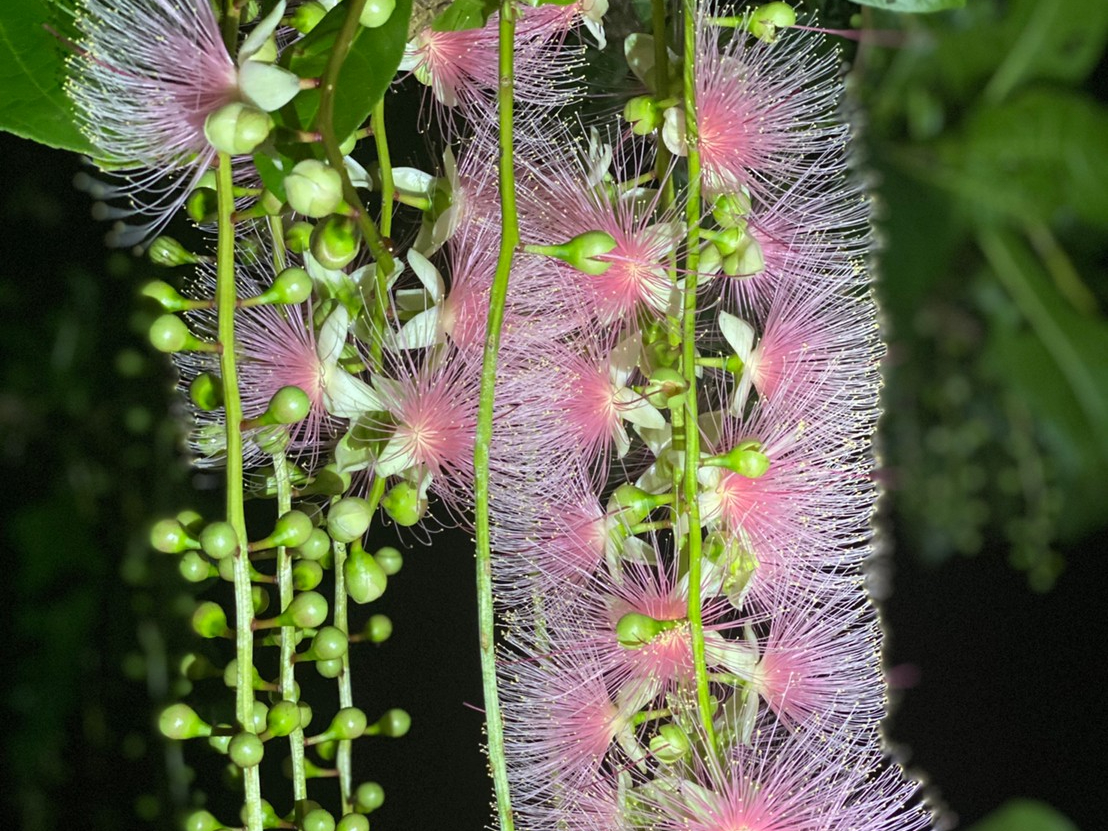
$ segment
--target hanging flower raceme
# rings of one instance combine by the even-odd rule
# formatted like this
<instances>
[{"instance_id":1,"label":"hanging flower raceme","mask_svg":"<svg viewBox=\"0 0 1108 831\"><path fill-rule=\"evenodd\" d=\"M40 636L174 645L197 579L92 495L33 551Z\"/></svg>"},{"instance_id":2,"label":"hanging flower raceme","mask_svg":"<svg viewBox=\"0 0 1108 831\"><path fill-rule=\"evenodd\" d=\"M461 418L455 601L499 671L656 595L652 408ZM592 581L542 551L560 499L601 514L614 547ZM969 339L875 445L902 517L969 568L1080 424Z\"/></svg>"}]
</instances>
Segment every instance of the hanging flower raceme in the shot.
<instances>
[{"instance_id":1,"label":"hanging flower raceme","mask_svg":"<svg viewBox=\"0 0 1108 831\"><path fill-rule=\"evenodd\" d=\"M286 104L300 89L299 77L273 64L277 52L273 36L286 4L280 0L269 15L255 27L232 58L226 47L211 4L194 0L85 0L76 22L84 36L71 62L67 90L74 102L79 125L94 148L94 158L102 168L128 178L124 185L99 189L106 198L126 200L122 207L102 209L107 217L123 217L142 212L150 217L143 225L117 227L110 239L121 245L141 243L161 229L183 203L189 191L212 165L219 149L238 155L250 153L268 137L273 122L268 114Z\"/></svg>"}]
</instances>

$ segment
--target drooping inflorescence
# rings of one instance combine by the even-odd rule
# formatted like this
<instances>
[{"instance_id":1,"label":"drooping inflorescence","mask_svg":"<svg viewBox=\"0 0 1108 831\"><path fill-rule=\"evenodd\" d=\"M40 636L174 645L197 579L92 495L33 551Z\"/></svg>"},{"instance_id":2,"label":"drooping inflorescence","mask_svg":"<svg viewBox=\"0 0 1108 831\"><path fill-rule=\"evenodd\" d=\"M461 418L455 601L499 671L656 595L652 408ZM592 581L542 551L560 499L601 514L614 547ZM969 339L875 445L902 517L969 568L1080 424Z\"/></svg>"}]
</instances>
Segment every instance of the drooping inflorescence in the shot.
<instances>
[{"instance_id":1,"label":"drooping inflorescence","mask_svg":"<svg viewBox=\"0 0 1108 831\"><path fill-rule=\"evenodd\" d=\"M273 3L248 22L233 1L214 13L207 0L87 1L71 92L100 161L135 175L125 191L154 211L149 225L126 238L145 241L187 200L191 218L216 230L216 251L196 256L164 237L150 249L161 264L199 264L182 293L159 280L144 290L162 309L150 332L155 347L173 353L193 421L187 445L199 466L226 470L227 518L210 522L188 514L155 526L155 547L182 555L182 573L198 584L218 575L234 585L234 616L210 599L199 605L192 625L202 637L234 640L235 724L210 725L183 704L166 711L162 730L172 738L231 736L220 748L244 774L247 828L273 827L256 772L273 738L288 746L294 798L279 810L296 827L365 831L380 788L351 783L350 741L407 732L406 714L391 709L372 725L354 704L347 649L359 640L384 641L392 623L378 615L353 627L348 606L376 601L402 560L392 547L368 554L365 537L379 511L404 528L426 522L435 503L467 530L488 504L492 591L501 623L497 679L504 723L490 716L491 765L507 779L500 816L520 829L918 830L930 821L911 780L883 754L879 728L886 709L879 620L864 591L876 498L873 455L882 350L871 291L869 206L852 170L835 52L780 2L727 19L712 5L659 6L625 38L624 118L606 124L565 118L591 82L582 56L607 48L603 0L478 8L461 0L409 33L410 3ZM432 92L422 123L441 126L442 175L392 165L384 89L413 75ZM319 734L304 736L313 710L301 700L295 672L303 661L339 682L339 707ZM332 762L340 783L338 819L310 801L306 780ZM251 541L241 503L245 495L278 500L274 527ZM379 77L344 85L345 60L384 66ZM499 332L485 330L505 275L509 286ZM373 138L374 163L357 160L359 140ZM255 688L272 689L271 707L258 701ZM135 49L140 21L154 33ZM490 423L481 412L495 381Z\"/></svg>"}]
</instances>

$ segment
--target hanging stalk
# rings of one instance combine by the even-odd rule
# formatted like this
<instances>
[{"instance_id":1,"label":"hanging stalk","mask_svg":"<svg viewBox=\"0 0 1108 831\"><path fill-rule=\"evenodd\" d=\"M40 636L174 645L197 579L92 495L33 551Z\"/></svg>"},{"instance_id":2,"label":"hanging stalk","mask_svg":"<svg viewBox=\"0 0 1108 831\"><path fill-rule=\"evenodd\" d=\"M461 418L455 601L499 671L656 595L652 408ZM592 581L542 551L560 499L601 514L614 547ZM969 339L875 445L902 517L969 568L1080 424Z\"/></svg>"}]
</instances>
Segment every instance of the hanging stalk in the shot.
<instances>
[{"instance_id":1,"label":"hanging stalk","mask_svg":"<svg viewBox=\"0 0 1108 831\"><path fill-rule=\"evenodd\" d=\"M235 280L235 236L232 215L234 208L231 159L227 153L219 153L217 176L218 225L216 302L220 366L226 422L226 520L234 530L238 543L233 559L237 674L236 685L236 717L243 732L254 732L253 715L254 696L253 683L253 634L254 614L243 500L243 442L241 430L243 415L237 379L234 343L234 316L237 299ZM262 831L262 815L259 770L256 765L243 769L247 828L251 831Z\"/></svg>"},{"instance_id":2,"label":"hanging stalk","mask_svg":"<svg viewBox=\"0 0 1108 831\"><path fill-rule=\"evenodd\" d=\"M701 179L696 112L695 73L697 1L683 0L684 35L683 86L688 173L686 212L686 240L681 363L687 389L684 399L685 423L685 442L683 494L687 525L685 540L685 556L688 564L689 590L687 614L690 626L700 720L711 748L717 747L710 703L710 692L706 666L701 594L702 548L702 533L698 497L699 491L698 472L700 455L696 379L695 344L700 234L701 200Z\"/></svg>"},{"instance_id":3,"label":"hanging stalk","mask_svg":"<svg viewBox=\"0 0 1108 831\"><path fill-rule=\"evenodd\" d=\"M499 140L499 184L501 204L501 239L496 271L491 289L486 338L484 347L475 446L476 573L480 648L489 760L492 773L501 831L513 831L514 825L504 751L503 725L497 686L489 511L489 468L497 362L510 272L515 251L519 244L519 224L515 201L513 124L513 101L515 13L511 0L501 0L499 19L499 78L498 101Z\"/></svg>"}]
</instances>

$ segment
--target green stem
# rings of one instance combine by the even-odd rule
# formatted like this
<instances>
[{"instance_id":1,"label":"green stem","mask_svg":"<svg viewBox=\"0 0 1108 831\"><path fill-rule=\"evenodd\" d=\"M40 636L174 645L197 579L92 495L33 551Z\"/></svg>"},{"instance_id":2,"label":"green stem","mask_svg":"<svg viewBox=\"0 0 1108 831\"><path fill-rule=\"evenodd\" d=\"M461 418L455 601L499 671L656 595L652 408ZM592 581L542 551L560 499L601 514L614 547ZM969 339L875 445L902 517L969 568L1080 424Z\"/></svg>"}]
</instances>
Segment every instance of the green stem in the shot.
<instances>
[{"instance_id":1,"label":"green stem","mask_svg":"<svg viewBox=\"0 0 1108 831\"><path fill-rule=\"evenodd\" d=\"M221 349L220 362L226 423L226 518L234 530L239 544L233 559L237 672L236 689L236 716L242 731L254 732L253 719L254 692L252 683L253 663L253 627L254 619L243 498L243 441L240 427L243 415L237 380L234 343L234 318L237 296L235 281L235 235L232 217L234 206L231 159L228 154L220 153L217 174L218 234L216 295L218 339ZM246 808L246 825L249 831L262 831L260 782L258 766L243 770Z\"/></svg>"},{"instance_id":2,"label":"green stem","mask_svg":"<svg viewBox=\"0 0 1108 831\"><path fill-rule=\"evenodd\" d=\"M519 240L519 225L515 201L513 106L515 12L511 0L501 0L499 23L499 83L498 100L499 140L499 180L502 233L496 271L491 289L486 338L484 348L475 447L476 573L481 660L489 759L493 779L501 831L513 831L514 825L504 751L504 739L496 673L495 628L492 589L490 526L489 513L489 469L497 363L510 271Z\"/></svg>"},{"instance_id":3,"label":"green stem","mask_svg":"<svg viewBox=\"0 0 1108 831\"><path fill-rule=\"evenodd\" d=\"M710 690L706 666L701 594L702 534L698 498L699 435L696 384L696 354L695 345L700 234L699 225L701 213L701 177L696 114L695 75L697 0L683 0L684 28L683 89L685 105L688 175L686 214L687 227L683 313L682 366L688 390L684 397L685 405L684 508L687 517L686 554L689 572L688 611L700 718L709 747L717 748L710 704Z\"/></svg>"},{"instance_id":4,"label":"green stem","mask_svg":"<svg viewBox=\"0 0 1108 831\"><path fill-rule=\"evenodd\" d=\"M237 55L238 43L238 35L241 13L239 5L235 0L224 0L221 31L224 43L229 55L233 58Z\"/></svg>"},{"instance_id":5,"label":"green stem","mask_svg":"<svg viewBox=\"0 0 1108 831\"><path fill-rule=\"evenodd\" d=\"M304 736L302 728L298 727L289 736L290 755L294 802L299 821L301 807L307 798L305 767ZM293 659L295 651L295 626L289 626L281 628L280 664L280 691L283 700L296 701L295 690L295 665ZM294 596L292 557L287 547L281 545L277 550L277 574L281 611L287 609ZM283 452L273 453L278 510L278 516L283 516L291 510L292 490L287 461Z\"/></svg>"},{"instance_id":6,"label":"green stem","mask_svg":"<svg viewBox=\"0 0 1108 831\"><path fill-rule=\"evenodd\" d=\"M391 236L392 228L393 206L396 192L394 184L391 162L387 137L384 109L384 97L373 108L371 119L372 128L377 152L381 181L381 233L386 237Z\"/></svg>"}]
</instances>

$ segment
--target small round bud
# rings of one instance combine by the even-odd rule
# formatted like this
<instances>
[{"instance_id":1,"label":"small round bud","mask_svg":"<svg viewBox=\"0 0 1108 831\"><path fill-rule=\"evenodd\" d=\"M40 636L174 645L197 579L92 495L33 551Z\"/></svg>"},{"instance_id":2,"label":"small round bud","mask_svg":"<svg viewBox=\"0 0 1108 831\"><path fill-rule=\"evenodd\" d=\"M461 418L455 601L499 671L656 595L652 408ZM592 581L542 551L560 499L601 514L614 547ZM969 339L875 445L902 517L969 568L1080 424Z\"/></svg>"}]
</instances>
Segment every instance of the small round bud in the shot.
<instances>
[{"instance_id":1,"label":"small round bud","mask_svg":"<svg viewBox=\"0 0 1108 831\"><path fill-rule=\"evenodd\" d=\"M266 718L266 729L271 736L278 737L288 736L296 729L301 726L301 711L296 702L284 700L277 703L268 711Z\"/></svg>"},{"instance_id":2,"label":"small round bud","mask_svg":"<svg viewBox=\"0 0 1108 831\"><path fill-rule=\"evenodd\" d=\"M216 603L212 601L204 601L198 605L191 618L192 629L203 638L211 638L222 637L230 635L226 616L222 608Z\"/></svg>"},{"instance_id":3,"label":"small round bud","mask_svg":"<svg viewBox=\"0 0 1108 831\"><path fill-rule=\"evenodd\" d=\"M616 624L615 632L618 643L622 646L629 649L638 649L648 643L657 635L665 629L663 622L643 614L632 612L622 616Z\"/></svg>"},{"instance_id":4,"label":"small round bud","mask_svg":"<svg viewBox=\"0 0 1108 831\"><path fill-rule=\"evenodd\" d=\"M314 159L306 159L296 164L284 181L289 206L302 215L314 218L322 218L334 212L342 202L342 181L340 173L321 161Z\"/></svg>"},{"instance_id":5,"label":"small round bud","mask_svg":"<svg viewBox=\"0 0 1108 831\"><path fill-rule=\"evenodd\" d=\"M393 631L393 625L391 619L385 615L381 614L375 614L370 617L365 626L363 632L365 639L373 643L381 643L387 640L391 635Z\"/></svg>"},{"instance_id":6,"label":"small round bud","mask_svg":"<svg viewBox=\"0 0 1108 831\"><path fill-rule=\"evenodd\" d=\"M273 125L272 117L261 110L244 102L232 102L211 113L205 120L204 133L208 141L217 151L235 155L250 154L267 139Z\"/></svg>"},{"instance_id":7,"label":"small round bud","mask_svg":"<svg viewBox=\"0 0 1108 831\"><path fill-rule=\"evenodd\" d=\"M723 194L717 197L712 209L712 214L717 223L724 228L734 227L745 228L746 224L746 219L752 208L751 200L748 192L743 190L735 192Z\"/></svg>"},{"instance_id":8,"label":"small round bud","mask_svg":"<svg viewBox=\"0 0 1108 831\"><path fill-rule=\"evenodd\" d=\"M199 540L201 547L208 556L215 560L221 560L231 556L237 551L239 546L236 532L229 522L217 521L208 525L201 531Z\"/></svg>"},{"instance_id":9,"label":"small round bud","mask_svg":"<svg viewBox=\"0 0 1108 831\"><path fill-rule=\"evenodd\" d=\"M767 472L770 466L770 459L761 450L761 443L755 440L749 440L741 442L729 452L709 459L706 463L712 466L724 467L746 478L759 478Z\"/></svg>"},{"instance_id":10,"label":"small round bud","mask_svg":"<svg viewBox=\"0 0 1108 831\"><path fill-rule=\"evenodd\" d=\"M188 250L174 238L167 236L160 236L153 240L147 250L147 254L152 263L165 267L172 267L182 265L199 263L201 259Z\"/></svg>"},{"instance_id":11,"label":"small round bud","mask_svg":"<svg viewBox=\"0 0 1108 831\"><path fill-rule=\"evenodd\" d=\"M354 804L357 810L363 813L369 813L380 808L385 800L385 794L381 785L371 781L360 784L354 794Z\"/></svg>"},{"instance_id":12,"label":"small round bud","mask_svg":"<svg viewBox=\"0 0 1108 831\"><path fill-rule=\"evenodd\" d=\"M298 591L309 591L319 586L323 578L323 569L319 562L307 560L299 560L294 565L292 570L293 586Z\"/></svg>"},{"instance_id":13,"label":"small round bud","mask_svg":"<svg viewBox=\"0 0 1108 831\"><path fill-rule=\"evenodd\" d=\"M213 187L197 187L188 197L185 204L186 212L190 219L199 224L216 220L218 210L218 201L217 194Z\"/></svg>"},{"instance_id":14,"label":"small round bud","mask_svg":"<svg viewBox=\"0 0 1108 831\"><path fill-rule=\"evenodd\" d=\"M187 582L194 583L199 583L216 574L208 560L196 551L187 551L178 562L178 571Z\"/></svg>"},{"instance_id":15,"label":"small round bud","mask_svg":"<svg viewBox=\"0 0 1108 831\"><path fill-rule=\"evenodd\" d=\"M365 733L367 726L367 719L363 710L356 707L341 708L332 721L326 734L328 739L341 741L354 739L360 737Z\"/></svg>"},{"instance_id":16,"label":"small round bud","mask_svg":"<svg viewBox=\"0 0 1108 831\"><path fill-rule=\"evenodd\" d=\"M302 729L307 730L313 718L313 712L309 704L303 701L298 701L297 703L300 710L301 716L300 720Z\"/></svg>"},{"instance_id":17,"label":"small round bud","mask_svg":"<svg viewBox=\"0 0 1108 831\"><path fill-rule=\"evenodd\" d=\"M336 541L342 543L349 543L362 537L370 525L372 518L372 511L368 501L359 497L347 497L333 504L328 512L327 521L327 529L331 537Z\"/></svg>"},{"instance_id":18,"label":"small round bud","mask_svg":"<svg viewBox=\"0 0 1108 831\"><path fill-rule=\"evenodd\" d=\"M270 401L266 414L272 418L276 424L294 424L304 419L311 410L311 402L307 394L297 386L289 385L281 388L276 392Z\"/></svg>"},{"instance_id":19,"label":"small round bud","mask_svg":"<svg viewBox=\"0 0 1108 831\"><path fill-rule=\"evenodd\" d=\"M369 831L370 827L369 821L362 814L352 813L344 816L340 819L336 827L336 831Z\"/></svg>"},{"instance_id":20,"label":"small round bud","mask_svg":"<svg viewBox=\"0 0 1108 831\"><path fill-rule=\"evenodd\" d=\"M151 325L148 335L150 343L159 351L165 353L174 353L184 351L212 351L211 345L196 338L189 330L186 324L174 314L168 313L157 318Z\"/></svg>"},{"instance_id":21,"label":"small round bud","mask_svg":"<svg viewBox=\"0 0 1108 831\"><path fill-rule=\"evenodd\" d=\"M199 810L191 813L185 818L182 825L183 831L221 831L227 827L216 819L211 813L205 810Z\"/></svg>"},{"instance_id":22,"label":"small round bud","mask_svg":"<svg viewBox=\"0 0 1108 831\"><path fill-rule=\"evenodd\" d=\"M327 8L316 0L310 0L297 7L288 19L289 25L304 34L308 34L327 15Z\"/></svg>"},{"instance_id":23,"label":"small round bud","mask_svg":"<svg viewBox=\"0 0 1108 831\"><path fill-rule=\"evenodd\" d=\"M272 302L288 305L303 303L310 297L313 286L311 278L304 269L297 267L289 267L279 273L267 294L273 293L274 298Z\"/></svg>"},{"instance_id":24,"label":"small round bud","mask_svg":"<svg viewBox=\"0 0 1108 831\"><path fill-rule=\"evenodd\" d=\"M340 659L331 659L333 660L318 661L315 663L316 669L320 676L325 678L332 679L336 678L343 672L343 661Z\"/></svg>"},{"instance_id":25,"label":"small round bud","mask_svg":"<svg viewBox=\"0 0 1108 831\"><path fill-rule=\"evenodd\" d=\"M387 575L375 558L364 551L354 550L346 560L343 566L347 592L356 603L365 604L377 599L383 594L387 586Z\"/></svg>"},{"instance_id":26,"label":"small round bud","mask_svg":"<svg viewBox=\"0 0 1108 831\"><path fill-rule=\"evenodd\" d=\"M255 616L262 614L269 608L270 602L270 595L266 588L262 586L254 585L251 589L251 598L252 606Z\"/></svg>"},{"instance_id":27,"label":"small round bud","mask_svg":"<svg viewBox=\"0 0 1108 831\"><path fill-rule=\"evenodd\" d=\"M172 285L160 280L156 280L145 283L140 292L142 296L154 300L165 312L176 312L188 308L189 303Z\"/></svg>"},{"instance_id":28,"label":"small round bud","mask_svg":"<svg viewBox=\"0 0 1108 831\"><path fill-rule=\"evenodd\" d=\"M223 405L223 392L221 380L210 372L205 372L198 375L189 386L189 398L202 411L211 412Z\"/></svg>"},{"instance_id":29,"label":"small round bud","mask_svg":"<svg viewBox=\"0 0 1108 831\"><path fill-rule=\"evenodd\" d=\"M281 616L284 625L292 625L302 628L318 628L326 619L329 609L327 600L320 593L309 591L298 595L294 598L287 609Z\"/></svg>"},{"instance_id":30,"label":"small round bud","mask_svg":"<svg viewBox=\"0 0 1108 831\"><path fill-rule=\"evenodd\" d=\"M389 20L395 8L395 0L367 0L359 18L359 24L367 28L378 28Z\"/></svg>"},{"instance_id":31,"label":"small round bud","mask_svg":"<svg viewBox=\"0 0 1108 831\"><path fill-rule=\"evenodd\" d=\"M683 375L675 369L668 367L658 367L651 375L644 393L649 403L658 408L672 408L675 399L679 399L682 394L687 390L687 384Z\"/></svg>"},{"instance_id":32,"label":"small round bud","mask_svg":"<svg viewBox=\"0 0 1108 831\"><path fill-rule=\"evenodd\" d=\"M779 29L794 26L796 22L796 14L793 8L784 2L773 2L755 8L750 14L748 29L752 35L767 43L773 43L777 38Z\"/></svg>"},{"instance_id":33,"label":"small round bud","mask_svg":"<svg viewBox=\"0 0 1108 831\"><path fill-rule=\"evenodd\" d=\"M150 544L154 549L163 553L176 554L200 547L200 543L191 537L178 519L166 519L156 522L151 530L149 538Z\"/></svg>"},{"instance_id":34,"label":"small round bud","mask_svg":"<svg viewBox=\"0 0 1108 831\"><path fill-rule=\"evenodd\" d=\"M381 500L381 505L392 520L402 527L409 527L418 523L422 518L427 508L427 500L421 497L417 486L411 483L402 481L391 488Z\"/></svg>"},{"instance_id":35,"label":"small round bud","mask_svg":"<svg viewBox=\"0 0 1108 831\"><path fill-rule=\"evenodd\" d=\"M358 138L357 134L352 132L339 144L340 153L344 156L350 155L354 150L356 146Z\"/></svg>"},{"instance_id":36,"label":"small round bud","mask_svg":"<svg viewBox=\"0 0 1108 831\"><path fill-rule=\"evenodd\" d=\"M159 731L166 737L173 740L182 740L211 736L211 726L202 720L194 710L185 703L177 703L165 708L159 717Z\"/></svg>"},{"instance_id":37,"label":"small round bud","mask_svg":"<svg viewBox=\"0 0 1108 831\"><path fill-rule=\"evenodd\" d=\"M334 818L329 812L322 808L317 808L308 812L303 816L300 826L301 831L335 831L336 825Z\"/></svg>"},{"instance_id":38,"label":"small round bud","mask_svg":"<svg viewBox=\"0 0 1108 831\"><path fill-rule=\"evenodd\" d=\"M332 626L325 626L318 631L312 642L311 651L318 659L331 660L342 657L348 651L348 637L342 630Z\"/></svg>"},{"instance_id":39,"label":"small round bud","mask_svg":"<svg viewBox=\"0 0 1108 831\"><path fill-rule=\"evenodd\" d=\"M332 214L318 223L311 234L310 243L311 254L324 266L333 269L340 269L352 262L359 252L361 244L360 228L352 218L336 214Z\"/></svg>"},{"instance_id":40,"label":"small round bud","mask_svg":"<svg viewBox=\"0 0 1108 831\"><path fill-rule=\"evenodd\" d=\"M286 246L289 250L300 255L309 248L311 235L314 229L313 224L305 221L299 221L292 224L286 232L285 238Z\"/></svg>"},{"instance_id":41,"label":"small round bud","mask_svg":"<svg viewBox=\"0 0 1108 831\"><path fill-rule=\"evenodd\" d=\"M411 717L405 710L397 708L393 708L385 712L376 723L367 727L365 731L365 735L379 735L394 738L402 737L408 733L411 725Z\"/></svg>"},{"instance_id":42,"label":"small round bud","mask_svg":"<svg viewBox=\"0 0 1108 831\"><path fill-rule=\"evenodd\" d=\"M267 723L267 718L269 709L265 703L261 701L256 701L253 703L252 718L252 723L255 733L261 733L266 729Z\"/></svg>"},{"instance_id":43,"label":"small round bud","mask_svg":"<svg viewBox=\"0 0 1108 831\"><path fill-rule=\"evenodd\" d=\"M319 528L314 528L304 543L297 548L300 557L305 560L312 561L319 561L330 552L332 540L325 530Z\"/></svg>"},{"instance_id":44,"label":"small round bud","mask_svg":"<svg viewBox=\"0 0 1108 831\"><path fill-rule=\"evenodd\" d=\"M401 552L394 547L390 546L385 546L375 551L374 558L387 576L392 576L396 574L401 570L403 563L403 558Z\"/></svg>"},{"instance_id":45,"label":"small round bud","mask_svg":"<svg viewBox=\"0 0 1108 831\"><path fill-rule=\"evenodd\" d=\"M232 738L228 748L228 754L232 762L240 768L248 768L256 766L260 763L264 755L264 744L258 736L249 732L240 732Z\"/></svg>"},{"instance_id":46,"label":"small round bud","mask_svg":"<svg viewBox=\"0 0 1108 831\"><path fill-rule=\"evenodd\" d=\"M298 547L307 542L315 527L310 516L299 510L290 510L281 516L275 524L274 530L268 539L269 546L275 547L280 546Z\"/></svg>"}]
</instances>

